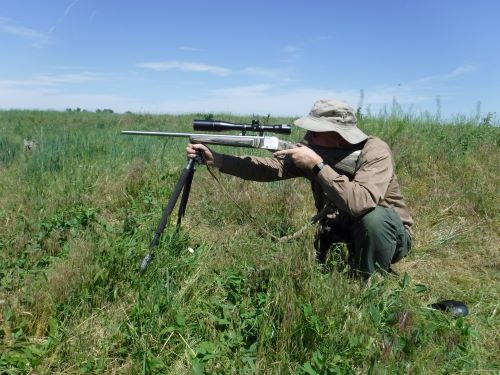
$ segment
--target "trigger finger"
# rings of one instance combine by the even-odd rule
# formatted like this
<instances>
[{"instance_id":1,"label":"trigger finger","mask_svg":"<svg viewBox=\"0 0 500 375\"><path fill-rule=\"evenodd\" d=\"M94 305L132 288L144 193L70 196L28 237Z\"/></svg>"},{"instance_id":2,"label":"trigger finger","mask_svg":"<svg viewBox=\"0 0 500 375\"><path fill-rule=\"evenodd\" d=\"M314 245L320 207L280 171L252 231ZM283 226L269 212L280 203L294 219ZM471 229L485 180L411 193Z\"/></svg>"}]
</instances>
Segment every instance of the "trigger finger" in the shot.
<instances>
[{"instance_id":1,"label":"trigger finger","mask_svg":"<svg viewBox=\"0 0 500 375\"><path fill-rule=\"evenodd\" d=\"M288 154L290 150L280 150L275 152L272 154L275 156L280 156Z\"/></svg>"}]
</instances>

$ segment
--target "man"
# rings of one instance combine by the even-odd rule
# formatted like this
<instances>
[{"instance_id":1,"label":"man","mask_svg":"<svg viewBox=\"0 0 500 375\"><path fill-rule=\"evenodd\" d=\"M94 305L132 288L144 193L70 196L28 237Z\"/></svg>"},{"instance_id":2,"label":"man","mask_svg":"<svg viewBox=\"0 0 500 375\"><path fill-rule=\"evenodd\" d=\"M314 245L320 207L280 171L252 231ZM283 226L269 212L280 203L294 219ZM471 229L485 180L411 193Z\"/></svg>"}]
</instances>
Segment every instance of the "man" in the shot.
<instances>
[{"instance_id":1,"label":"man","mask_svg":"<svg viewBox=\"0 0 500 375\"><path fill-rule=\"evenodd\" d=\"M201 144L189 144L186 149L189 158L194 158L197 151L201 152L206 163L214 166L224 173L255 181L272 181L297 177L309 178L316 208L320 214L320 227L315 243L317 259L321 263L325 262L327 253L332 244L342 242L346 243L349 251L349 262L354 272L366 279L378 269L389 271L391 264L406 256L411 246L411 227L413 222L404 202L394 170L394 163L390 149L386 143L375 137L369 137L358 128L354 110L345 103L334 100L319 100L314 105L309 114L295 121L295 125L307 130L305 137L306 144L299 144L297 148L274 152L274 158L246 156L240 157L216 153ZM341 175L333 169L332 149L361 150L354 176Z\"/></svg>"}]
</instances>

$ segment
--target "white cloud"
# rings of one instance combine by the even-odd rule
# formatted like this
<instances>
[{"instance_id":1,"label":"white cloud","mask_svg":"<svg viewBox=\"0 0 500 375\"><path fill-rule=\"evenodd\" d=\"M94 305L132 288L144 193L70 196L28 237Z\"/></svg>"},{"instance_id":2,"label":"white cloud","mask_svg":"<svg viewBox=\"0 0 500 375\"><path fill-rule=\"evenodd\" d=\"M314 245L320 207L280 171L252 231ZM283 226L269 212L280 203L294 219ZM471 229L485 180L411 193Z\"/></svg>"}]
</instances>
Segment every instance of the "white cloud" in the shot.
<instances>
[{"instance_id":1,"label":"white cloud","mask_svg":"<svg viewBox=\"0 0 500 375\"><path fill-rule=\"evenodd\" d=\"M64 14L63 18L64 17L66 17L70 12L73 6L76 5L79 1L80 0L76 0L74 1L66 7Z\"/></svg>"},{"instance_id":2,"label":"white cloud","mask_svg":"<svg viewBox=\"0 0 500 375\"><path fill-rule=\"evenodd\" d=\"M150 62L143 62L136 65L141 68L160 72L174 70L178 70L199 73L208 73L220 76L236 75L241 76L254 76L274 80L283 83L288 83L292 82L291 75L291 69L270 69L259 67L249 67L238 70L217 66L193 62L171 60Z\"/></svg>"},{"instance_id":3,"label":"white cloud","mask_svg":"<svg viewBox=\"0 0 500 375\"><path fill-rule=\"evenodd\" d=\"M324 35L318 35L320 36L313 37L312 40L314 42L321 42L326 41L332 39L328 36Z\"/></svg>"},{"instance_id":4,"label":"white cloud","mask_svg":"<svg viewBox=\"0 0 500 375\"><path fill-rule=\"evenodd\" d=\"M0 17L0 30L8 34L16 36L29 41L33 42L33 46L40 47L49 42L49 34L30 28L18 25L13 21L9 19Z\"/></svg>"},{"instance_id":5,"label":"white cloud","mask_svg":"<svg viewBox=\"0 0 500 375\"><path fill-rule=\"evenodd\" d=\"M157 99L134 97L124 97L120 95L82 94L75 91L85 82L103 79L103 75L86 71L72 74L40 74L29 80L8 80L0 81L0 107L5 108L19 108L56 109L63 110L68 107L79 107L91 110L98 108L111 108L119 112L132 111L160 113L210 112L214 113L227 112L238 114L267 114L289 116L300 116L308 113L313 103L320 98L335 98L345 101L356 109L360 95L359 89L338 90L334 89L320 89L312 87L295 87L284 85L273 79L256 84L236 86L218 86L209 90L198 88L190 94L183 95L176 91L171 97L168 90L164 91L164 97L156 96ZM448 73L434 76L433 80L416 80L407 84L364 87L364 109L369 105L372 113L377 113L386 106L390 107L394 97L406 109L413 108L413 111L434 110L436 105L436 96L440 95L442 99L453 95L453 89L446 81L474 71L473 67L458 67Z\"/></svg>"},{"instance_id":6,"label":"white cloud","mask_svg":"<svg viewBox=\"0 0 500 375\"><path fill-rule=\"evenodd\" d=\"M3 87L0 81L0 108L5 109L41 109L64 110L67 108L74 108L78 107L90 110L94 110L98 108L111 108L118 112L124 112L130 109L142 111L141 105L136 99L124 96L113 95L93 94L68 93L55 89L49 89L43 88L37 89L7 88Z\"/></svg>"},{"instance_id":7,"label":"white cloud","mask_svg":"<svg viewBox=\"0 0 500 375\"><path fill-rule=\"evenodd\" d=\"M39 74L28 80L0 80L0 87L16 88L21 87L48 87L59 86L69 84L75 84L98 80L102 78L101 74L90 72L83 72L79 73L50 74Z\"/></svg>"},{"instance_id":8,"label":"white cloud","mask_svg":"<svg viewBox=\"0 0 500 375\"><path fill-rule=\"evenodd\" d=\"M16 36L32 42L32 47L42 48L50 42L50 37L56 29L56 28L69 14L71 10L80 0L75 0L66 7L63 14L58 20L55 24L50 27L47 32L43 32L35 29L19 25L13 20L4 17L0 17L0 30L8 34Z\"/></svg>"},{"instance_id":9,"label":"white cloud","mask_svg":"<svg viewBox=\"0 0 500 375\"><path fill-rule=\"evenodd\" d=\"M42 84L52 85L57 84L72 84L93 81L100 79L101 75L96 73L88 72L84 72L80 73L55 74L47 74L39 75L35 77L35 81L39 82Z\"/></svg>"},{"instance_id":10,"label":"white cloud","mask_svg":"<svg viewBox=\"0 0 500 375\"><path fill-rule=\"evenodd\" d=\"M415 82L419 83L426 83L426 84L430 83L446 81L452 80L473 72L477 70L477 67L473 65L462 65L464 66L459 66L452 71L447 73L436 75L425 77L420 79Z\"/></svg>"},{"instance_id":11,"label":"white cloud","mask_svg":"<svg viewBox=\"0 0 500 375\"><path fill-rule=\"evenodd\" d=\"M202 52L203 50L203 49L191 47L185 46L180 46L176 48L183 51L194 52Z\"/></svg>"},{"instance_id":12,"label":"white cloud","mask_svg":"<svg viewBox=\"0 0 500 375\"><path fill-rule=\"evenodd\" d=\"M158 102L155 106L154 112L182 113L187 112L226 112L238 114L266 114L288 116L298 116L308 113L314 102L321 98L341 98L354 104L357 96L357 91L346 91L320 90L312 88L304 88L280 92L274 91L275 86L267 84L249 86L235 87L213 90L204 96L191 99L171 99Z\"/></svg>"},{"instance_id":13,"label":"white cloud","mask_svg":"<svg viewBox=\"0 0 500 375\"><path fill-rule=\"evenodd\" d=\"M205 64L196 63L192 62L181 61L167 60L169 61L150 62L146 62L137 64L137 66L142 68L147 69L158 71L180 70L185 71L195 72L208 73L220 76L225 76L230 74L231 70L226 68Z\"/></svg>"},{"instance_id":14,"label":"white cloud","mask_svg":"<svg viewBox=\"0 0 500 375\"><path fill-rule=\"evenodd\" d=\"M71 70L80 70L84 69L83 67L79 66L71 65L67 65L59 64L57 65L52 65L50 68L57 70L66 70L64 71Z\"/></svg>"},{"instance_id":15,"label":"white cloud","mask_svg":"<svg viewBox=\"0 0 500 375\"><path fill-rule=\"evenodd\" d=\"M210 94L223 97L245 97L251 95L251 96L260 95L265 95L269 93L272 89L277 86L270 84L259 84L255 85L241 86L234 87L230 87L210 90Z\"/></svg>"},{"instance_id":16,"label":"white cloud","mask_svg":"<svg viewBox=\"0 0 500 375\"><path fill-rule=\"evenodd\" d=\"M228 87L211 90L205 94L192 99L170 99L158 102L152 109L156 112L169 112L173 113L192 112L228 112L240 114L249 114L256 113L263 114L299 116L308 113L314 102L322 98L335 98L345 101L355 108L358 106L360 98L360 89L337 90L321 89L310 87L287 87L274 83L262 83L260 84ZM364 87L364 108L370 107L372 113L377 113L386 107L390 108L394 99L406 109L412 108L416 111L433 109L436 104L436 96L440 94L443 99L446 86L440 83L452 80L476 70L473 66L461 66L448 73L426 78L425 84L421 79L402 85L385 85L368 87Z\"/></svg>"},{"instance_id":17,"label":"white cloud","mask_svg":"<svg viewBox=\"0 0 500 375\"><path fill-rule=\"evenodd\" d=\"M300 48L299 48L295 46L288 45L283 48L283 52L288 53L294 54L300 51Z\"/></svg>"},{"instance_id":18,"label":"white cloud","mask_svg":"<svg viewBox=\"0 0 500 375\"><path fill-rule=\"evenodd\" d=\"M64 20L69 14L71 10L79 1L80 0L75 0L66 7L64 12L62 16L57 20L56 24L50 27L48 34L52 34L56 29Z\"/></svg>"},{"instance_id":19,"label":"white cloud","mask_svg":"<svg viewBox=\"0 0 500 375\"><path fill-rule=\"evenodd\" d=\"M250 67L242 70L242 73L245 74L259 76L269 78L276 78L280 76L281 74L282 73L275 70L266 69L257 67Z\"/></svg>"},{"instance_id":20,"label":"white cloud","mask_svg":"<svg viewBox=\"0 0 500 375\"><path fill-rule=\"evenodd\" d=\"M297 60L300 58L300 54L301 48L298 47L293 45L286 45L280 50L283 54L283 62L288 64L292 64Z\"/></svg>"}]
</instances>

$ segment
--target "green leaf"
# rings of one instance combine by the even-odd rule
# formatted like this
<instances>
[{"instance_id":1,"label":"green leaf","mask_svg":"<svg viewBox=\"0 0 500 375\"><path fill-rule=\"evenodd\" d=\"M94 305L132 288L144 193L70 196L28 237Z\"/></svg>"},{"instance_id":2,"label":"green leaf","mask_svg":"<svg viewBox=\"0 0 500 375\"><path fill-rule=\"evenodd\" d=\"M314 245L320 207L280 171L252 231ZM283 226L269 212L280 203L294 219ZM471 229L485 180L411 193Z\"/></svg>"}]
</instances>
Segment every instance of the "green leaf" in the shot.
<instances>
[{"instance_id":1,"label":"green leaf","mask_svg":"<svg viewBox=\"0 0 500 375\"><path fill-rule=\"evenodd\" d=\"M151 371L157 370L161 369L165 367L164 362L159 359L155 357L150 357L148 356L147 360L146 358L147 364L147 368Z\"/></svg>"},{"instance_id":2,"label":"green leaf","mask_svg":"<svg viewBox=\"0 0 500 375\"><path fill-rule=\"evenodd\" d=\"M53 338L56 338L58 334L58 321L54 318L50 318L48 324L48 328L49 336Z\"/></svg>"},{"instance_id":3,"label":"green leaf","mask_svg":"<svg viewBox=\"0 0 500 375\"><path fill-rule=\"evenodd\" d=\"M206 341L202 341L198 346L195 351L197 352L196 357L202 361L205 362L209 360L214 357L214 355L216 347L214 343Z\"/></svg>"},{"instance_id":4,"label":"green leaf","mask_svg":"<svg viewBox=\"0 0 500 375\"><path fill-rule=\"evenodd\" d=\"M379 308L378 310L377 306L370 306L369 311L369 313L375 326L377 326L380 324L381 318Z\"/></svg>"},{"instance_id":5,"label":"green leaf","mask_svg":"<svg viewBox=\"0 0 500 375\"><path fill-rule=\"evenodd\" d=\"M203 375L205 374L204 369L204 364L201 362L197 360L193 360L192 365L192 374L195 375Z\"/></svg>"},{"instance_id":6,"label":"green leaf","mask_svg":"<svg viewBox=\"0 0 500 375\"><path fill-rule=\"evenodd\" d=\"M317 368L322 368L324 364L324 358L321 352L317 350L313 354L313 361Z\"/></svg>"},{"instance_id":7,"label":"green leaf","mask_svg":"<svg viewBox=\"0 0 500 375\"><path fill-rule=\"evenodd\" d=\"M303 370L304 370L306 374L313 375L319 375L314 369L310 363L308 362L306 362L303 366Z\"/></svg>"},{"instance_id":8,"label":"green leaf","mask_svg":"<svg viewBox=\"0 0 500 375\"><path fill-rule=\"evenodd\" d=\"M181 328L185 327L186 322L185 318L183 314L179 312L177 312L176 317L176 322L177 326Z\"/></svg>"},{"instance_id":9,"label":"green leaf","mask_svg":"<svg viewBox=\"0 0 500 375\"><path fill-rule=\"evenodd\" d=\"M405 272L401 281L400 280L400 285L402 289L403 289L409 286L411 280L409 274Z\"/></svg>"},{"instance_id":10,"label":"green leaf","mask_svg":"<svg viewBox=\"0 0 500 375\"><path fill-rule=\"evenodd\" d=\"M416 284L414 288L414 292L418 294L420 293L424 293L428 291L428 289L426 285L420 284Z\"/></svg>"},{"instance_id":11,"label":"green leaf","mask_svg":"<svg viewBox=\"0 0 500 375\"><path fill-rule=\"evenodd\" d=\"M169 326L165 328L160 331L160 334L163 335L167 333L169 333L173 332L178 331L178 327L174 326Z\"/></svg>"},{"instance_id":12,"label":"green leaf","mask_svg":"<svg viewBox=\"0 0 500 375\"><path fill-rule=\"evenodd\" d=\"M302 305L302 309L305 317L307 318L311 316L312 314L312 307L310 303L307 303Z\"/></svg>"}]
</instances>

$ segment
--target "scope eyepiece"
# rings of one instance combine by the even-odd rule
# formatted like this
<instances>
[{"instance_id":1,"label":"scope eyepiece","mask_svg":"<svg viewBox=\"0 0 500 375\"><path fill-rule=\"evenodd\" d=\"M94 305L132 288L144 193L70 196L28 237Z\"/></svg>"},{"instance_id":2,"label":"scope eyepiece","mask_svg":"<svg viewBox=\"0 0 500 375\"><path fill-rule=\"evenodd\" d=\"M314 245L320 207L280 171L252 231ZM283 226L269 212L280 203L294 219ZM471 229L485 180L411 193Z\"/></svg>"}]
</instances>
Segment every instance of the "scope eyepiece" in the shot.
<instances>
[{"instance_id":1,"label":"scope eyepiece","mask_svg":"<svg viewBox=\"0 0 500 375\"><path fill-rule=\"evenodd\" d=\"M230 131L235 130L240 131L244 133L248 131L257 132L261 134L265 132L270 132L284 134L291 134L291 126L286 124L272 125L262 125L257 121L253 119L252 124L237 124L223 121L213 120L193 120L193 129L197 131Z\"/></svg>"}]
</instances>

